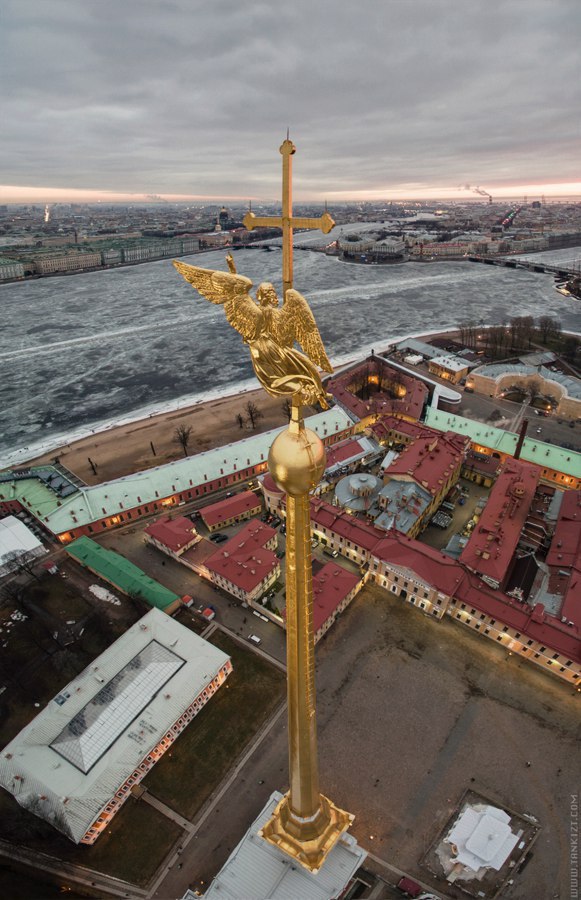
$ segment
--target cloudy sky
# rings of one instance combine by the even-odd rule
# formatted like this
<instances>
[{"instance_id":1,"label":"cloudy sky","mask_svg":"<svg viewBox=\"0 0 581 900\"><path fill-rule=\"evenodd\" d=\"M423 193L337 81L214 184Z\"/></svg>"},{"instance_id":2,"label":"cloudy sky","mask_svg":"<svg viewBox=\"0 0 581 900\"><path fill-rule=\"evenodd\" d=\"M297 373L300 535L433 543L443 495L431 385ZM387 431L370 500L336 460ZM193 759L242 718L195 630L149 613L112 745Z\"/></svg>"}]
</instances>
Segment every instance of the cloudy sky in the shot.
<instances>
[{"instance_id":1,"label":"cloudy sky","mask_svg":"<svg viewBox=\"0 0 581 900\"><path fill-rule=\"evenodd\" d=\"M581 2L577 0L219 0L2 0L0 7L0 122L0 199L57 199L63 189L77 197L89 191L230 198L273 198L280 193L280 144L288 127L298 150L294 163L295 198L332 199L458 195L459 185L478 185L492 193L581 193L580 150L581 94Z\"/></svg>"}]
</instances>

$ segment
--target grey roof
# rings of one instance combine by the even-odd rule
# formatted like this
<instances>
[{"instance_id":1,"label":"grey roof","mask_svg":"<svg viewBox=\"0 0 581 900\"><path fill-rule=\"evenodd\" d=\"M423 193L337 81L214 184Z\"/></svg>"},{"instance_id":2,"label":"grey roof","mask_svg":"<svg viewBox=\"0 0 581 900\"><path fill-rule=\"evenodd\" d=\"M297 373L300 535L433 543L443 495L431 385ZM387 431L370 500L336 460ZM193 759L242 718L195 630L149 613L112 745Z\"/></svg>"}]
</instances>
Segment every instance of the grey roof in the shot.
<instances>
[{"instance_id":1,"label":"grey roof","mask_svg":"<svg viewBox=\"0 0 581 900\"><path fill-rule=\"evenodd\" d=\"M552 381L561 386L567 396L581 401L581 380L558 371L552 371L541 365L540 366L517 364L506 364L500 363L480 367L472 371L476 374L495 379L507 374L513 374L522 376L537 375L548 381Z\"/></svg>"},{"instance_id":2,"label":"grey roof","mask_svg":"<svg viewBox=\"0 0 581 900\"><path fill-rule=\"evenodd\" d=\"M323 866L315 875L260 836L258 832L271 816L282 795L274 791L267 803L215 878L204 896L205 900L295 900L329 900L340 896L367 855L351 835L344 833L328 855Z\"/></svg>"},{"instance_id":3,"label":"grey roof","mask_svg":"<svg viewBox=\"0 0 581 900\"><path fill-rule=\"evenodd\" d=\"M549 351L541 352L529 354L519 357L521 363L532 366L537 366L554 362L556 358L555 354Z\"/></svg>"},{"instance_id":4,"label":"grey roof","mask_svg":"<svg viewBox=\"0 0 581 900\"><path fill-rule=\"evenodd\" d=\"M375 521L375 525L386 530L393 528L402 533L407 534L428 506L432 499L431 495L421 487L411 482L403 482L395 479L389 481L381 490L380 495L386 498L387 506L380 516Z\"/></svg>"},{"instance_id":5,"label":"grey roof","mask_svg":"<svg viewBox=\"0 0 581 900\"><path fill-rule=\"evenodd\" d=\"M429 358L433 358L441 355L442 350L429 344L414 338L407 338L396 344L396 350L410 350L416 353L418 353Z\"/></svg>"},{"instance_id":6,"label":"grey roof","mask_svg":"<svg viewBox=\"0 0 581 900\"><path fill-rule=\"evenodd\" d=\"M355 511L368 511L372 505L376 504L377 498L383 485L382 478L366 473L355 473L343 477L335 486L335 497L337 502L341 507Z\"/></svg>"}]
</instances>

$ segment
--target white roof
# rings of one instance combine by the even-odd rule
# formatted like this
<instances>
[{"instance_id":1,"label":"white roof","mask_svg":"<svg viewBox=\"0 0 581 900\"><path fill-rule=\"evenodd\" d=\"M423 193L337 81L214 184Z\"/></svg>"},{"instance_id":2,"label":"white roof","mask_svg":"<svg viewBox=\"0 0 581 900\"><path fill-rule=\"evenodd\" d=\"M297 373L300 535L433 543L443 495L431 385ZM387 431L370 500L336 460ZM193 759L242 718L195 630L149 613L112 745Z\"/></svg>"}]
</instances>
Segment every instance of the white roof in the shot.
<instances>
[{"instance_id":1,"label":"white roof","mask_svg":"<svg viewBox=\"0 0 581 900\"><path fill-rule=\"evenodd\" d=\"M502 810L491 806L479 804L475 807L467 807L456 821L446 840L457 847L456 861L477 873L481 868L491 868L498 871L503 865L521 836L512 832L510 825L510 816Z\"/></svg>"},{"instance_id":2,"label":"white roof","mask_svg":"<svg viewBox=\"0 0 581 900\"><path fill-rule=\"evenodd\" d=\"M119 788L200 692L229 660L227 655L157 609L152 609L62 690L0 753L0 785L13 794L18 802L78 842Z\"/></svg>"},{"instance_id":3,"label":"white roof","mask_svg":"<svg viewBox=\"0 0 581 900\"><path fill-rule=\"evenodd\" d=\"M315 875L257 834L270 817L282 797L280 793L274 792L214 880L204 896L205 900L261 900L329 900L340 896L356 871L362 864L368 853L358 845L353 836L344 833L330 852L320 870Z\"/></svg>"},{"instance_id":4,"label":"white roof","mask_svg":"<svg viewBox=\"0 0 581 900\"><path fill-rule=\"evenodd\" d=\"M13 516L8 516L0 520L0 567L1 569L5 561L8 561L13 553L17 553L22 554L30 552L36 553L46 552L42 544L30 530L17 518Z\"/></svg>"},{"instance_id":5,"label":"white roof","mask_svg":"<svg viewBox=\"0 0 581 900\"><path fill-rule=\"evenodd\" d=\"M448 370L457 372L468 368L469 366L468 362L461 358L454 356L437 356L432 359L431 363L448 369Z\"/></svg>"}]
</instances>

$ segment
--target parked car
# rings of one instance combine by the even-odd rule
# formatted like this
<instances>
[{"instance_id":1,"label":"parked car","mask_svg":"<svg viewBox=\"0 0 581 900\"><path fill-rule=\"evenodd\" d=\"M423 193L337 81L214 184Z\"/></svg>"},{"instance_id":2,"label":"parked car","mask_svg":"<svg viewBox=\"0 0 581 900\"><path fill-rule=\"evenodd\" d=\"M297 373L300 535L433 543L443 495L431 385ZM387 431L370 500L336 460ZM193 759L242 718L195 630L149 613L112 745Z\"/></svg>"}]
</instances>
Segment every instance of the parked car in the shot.
<instances>
[{"instance_id":1,"label":"parked car","mask_svg":"<svg viewBox=\"0 0 581 900\"><path fill-rule=\"evenodd\" d=\"M228 540L228 536L227 535L223 533L218 532L210 535L210 540L216 543L220 543L226 540Z\"/></svg>"},{"instance_id":2,"label":"parked car","mask_svg":"<svg viewBox=\"0 0 581 900\"><path fill-rule=\"evenodd\" d=\"M406 897L411 898L418 898L422 892L421 886L416 882L409 878L404 876L398 881L397 886L398 890Z\"/></svg>"},{"instance_id":3,"label":"parked car","mask_svg":"<svg viewBox=\"0 0 581 900\"><path fill-rule=\"evenodd\" d=\"M253 634L249 634L247 639L257 645L261 644L261 640L257 635Z\"/></svg>"}]
</instances>

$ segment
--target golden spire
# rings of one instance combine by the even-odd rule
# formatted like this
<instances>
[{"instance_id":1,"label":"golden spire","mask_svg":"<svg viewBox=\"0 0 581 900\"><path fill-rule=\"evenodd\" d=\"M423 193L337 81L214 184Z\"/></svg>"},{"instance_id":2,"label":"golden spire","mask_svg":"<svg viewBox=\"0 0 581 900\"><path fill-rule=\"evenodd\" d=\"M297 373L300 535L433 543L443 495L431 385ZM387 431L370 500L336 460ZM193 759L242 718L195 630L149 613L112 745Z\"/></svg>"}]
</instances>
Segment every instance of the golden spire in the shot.
<instances>
[{"instance_id":1,"label":"golden spire","mask_svg":"<svg viewBox=\"0 0 581 900\"><path fill-rule=\"evenodd\" d=\"M282 216L257 218L250 210L243 220L247 228L276 226L282 229L284 301L281 309L271 284L260 285L255 302L249 294L253 282L237 273L232 257L228 258L229 273L207 270L174 261L177 270L209 301L223 305L227 319L248 344L255 373L269 394L292 396L292 416L288 428L277 436L270 450L268 464L273 479L286 494L287 527L286 556L287 671L290 788L260 832L264 838L310 870L317 871L353 818L319 792L313 621L313 599L309 492L318 484L325 470L326 458L324 445L318 436L303 424L302 405L318 402L325 408L327 399L317 367L332 372L313 316L305 299L292 288L292 227L319 228L327 234L335 225L327 210L318 220L292 216L292 179L291 158L296 149L288 136L279 149L283 157L283 193ZM302 345L304 354L293 348L295 341Z\"/></svg>"}]
</instances>

